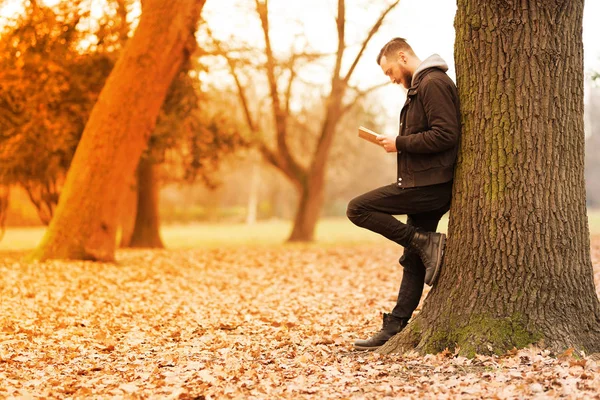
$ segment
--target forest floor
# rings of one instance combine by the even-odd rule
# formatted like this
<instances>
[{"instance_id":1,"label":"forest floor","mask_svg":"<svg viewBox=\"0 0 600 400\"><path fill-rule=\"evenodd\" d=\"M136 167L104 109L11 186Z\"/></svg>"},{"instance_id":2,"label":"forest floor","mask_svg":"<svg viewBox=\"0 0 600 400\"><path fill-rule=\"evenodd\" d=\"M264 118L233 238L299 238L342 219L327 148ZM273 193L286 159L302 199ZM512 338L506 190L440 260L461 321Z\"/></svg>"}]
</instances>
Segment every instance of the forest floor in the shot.
<instances>
[{"instance_id":1,"label":"forest floor","mask_svg":"<svg viewBox=\"0 0 600 400\"><path fill-rule=\"evenodd\" d=\"M352 350L353 340L367 337L380 328L381 314L393 308L402 271L397 262L401 249L381 241L362 244L278 245L262 244L150 251L140 250L118 250L117 263L67 262L24 263L25 251L0 250L0 398L166 398L195 399L246 398L266 399L277 398L363 398L367 399L398 398L464 399L473 398L600 398L600 361L588 358L576 359L567 352L555 358L545 350L530 348L499 357L478 356L471 360L450 353L422 356L415 354L387 356ZM593 236L592 250L596 287L600 288L600 236Z\"/></svg>"}]
</instances>

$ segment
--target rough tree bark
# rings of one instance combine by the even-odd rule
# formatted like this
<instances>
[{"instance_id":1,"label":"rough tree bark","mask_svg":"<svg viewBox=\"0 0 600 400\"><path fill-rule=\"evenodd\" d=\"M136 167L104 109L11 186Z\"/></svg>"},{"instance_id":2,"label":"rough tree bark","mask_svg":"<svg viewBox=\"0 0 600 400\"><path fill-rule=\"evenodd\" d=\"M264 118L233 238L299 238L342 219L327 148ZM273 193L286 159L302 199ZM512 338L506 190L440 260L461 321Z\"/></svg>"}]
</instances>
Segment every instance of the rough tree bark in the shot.
<instances>
[{"instance_id":1,"label":"rough tree bark","mask_svg":"<svg viewBox=\"0 0 600 400\"><path fill-rule=\"evenodd\" d=\"M143 13L134 36L129 41L109 77L89 118L69 171L55 214L41 243L32 256L40 260L58 258L113 261L116 244L116 233L121 195L129 177L133 175L141 154L154 127L158 113L170 84L182 62L195 48L195 33L198 19L205 0L183 0L179 1L145 0Z\"/></svg>"},{"instance_id":2,"label":"rough tree bark","mask_svg":"<svg viewBox=\"0 0 600 400\"><path fill-rule=\"evenodd\" d=\"M457 33L455 52L458 84L463 114L463 133L451 212L448 247L438 285L428 295L422 311L408 327L379 350L384 353L399 352L415 347L424 353L459 347L462 354L498 353L536 343L556 351L571 347L589 354L600 350L600 305L594 287L585 199L584 170L582 0L504 1L459 0L455 24Z\"/></svg>"},{"instance_id":3,"label":"rough tree bark","mask_svg":"<svg viewBox=\"0 0 600 400\"><path fill-rule=\"evenodd\" d=\"M137 172L137 210L136 214L135 225L131 239L129 243L129 247L148 248L162 248L164 247L160 234L159 209L158 205L159 201L159 193L160 185L157 179L157 173L158 165L156 165L148 158L143 157L140 161Z\"/></svg>"}]
</instances>

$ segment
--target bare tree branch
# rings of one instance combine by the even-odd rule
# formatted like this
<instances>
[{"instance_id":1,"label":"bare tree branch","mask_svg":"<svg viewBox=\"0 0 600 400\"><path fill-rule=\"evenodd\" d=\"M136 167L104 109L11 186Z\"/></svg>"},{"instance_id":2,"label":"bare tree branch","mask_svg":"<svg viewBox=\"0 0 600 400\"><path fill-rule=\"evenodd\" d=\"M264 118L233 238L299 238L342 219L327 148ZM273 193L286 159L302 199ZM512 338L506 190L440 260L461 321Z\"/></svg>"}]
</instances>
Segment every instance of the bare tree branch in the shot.
<instances>
[{"instance_id":1,"label":"bare tree branch","mask_svg":"<svg viewBox=\"0 0 600 400\"><path fill-rule=\"evenodd\" d=\"M295 172L286 161L279 152L276 153L269 148L264 140L260 138L260 128L257 123L253 118L250 109L248 97L245 89L241 82L237 67L237 61L229 56L230 52L223 48L222 44L219 40L215 38L210 29L207 32L216 49L214 53L225 58L228 65L229 71L234 81L243 111L246 123L261 153L266 161L276 168L280 170L294 182L298 181L298 177L293 173Z\"/></svg>"},{"instance_id":2,"label":"bare tree branch","mask_svg":"<svg viewBox=\"0 0 600 400\"><path fill-rule=\"evenodd\" d=\"M386 16L398 5L400 0L396 0L395 2L391 4L388 8L384 10L370 30L367 36L363 42L359 51L347 73L343 80L346 83L348 83L369 42L372 38L377 32L381 26Z\"/></svg>"},{"instance_id":3,"label":"bare tree branch","mask_svg":"<svg viewBox=\"0 0 600 400\"><path fill-rule=\"evenodd\" d=\"M277 148L281 163L285 163L285 169L290 170L294 173L296 180L301 180L305 172L292 156L287 144L287 129L286 122L287 114L282 110L281 101L279 95L277 81L275 74L275 58L272 50L269 31L268 8L268 0L255 0L256 6L256 10L260 18L265 42L265 53L267 58L266 67L266 71L271 95L273 114L275 124L277 143Z\"/></svg>"},{"instance_id":4,"label":"bare tree branch","mask_svg":"<svg viewBox=\"0 0 600 400\"><path fill-rule=\"evenodd\" d=\"M294 56L291 57L289 68L289 76L286 90L285 95L285 113L288 117L290 113L290 104L292 92L292 87L294 80L296 77L295 65L296 59Z\"/></svg>"},{"instance_id":5,"label":"bare tree branch","mask_svg":"<svg viewBox=\"0 0 600 400\"><path fill-rule=\"evenodd\" d=\"M251 53L256 50L248 47L240 47L224 49L221 47L218 49L209 49L202 47L195 52L194 56L198 57L211 56L221 56L226 57L232 54L236 53L238 54ZM212 41L217 40L213 37L211 37Z\"/></svg>"},{"instance_id":6,"label":"bare tree branch","mask_svg":"<svg viewBox=\"0 0 600 400\"><path fill-rule=\"evenodd\" d=\"M311 176L317 177L322 180L324 175L324 171L327 160L327 156L329 152L335 131L335 127L339 121L341 103L346 87L340 76L343 56L346 48L345 39L345 0L338 0L338 7L336 21L338 40L336 60L331 79L331 90L326 101L326 108L325 117L322 124L316 146L314 150L311 164L309 169Z\"/></svg>"},{"instance_id":7,"label":"bare tree branch","mask_svg":"<svg viewBox=\"0 0 600 400\"><path fill-rule=\"evenodd\" d=\"M237 72L235 62L231 58L226 56L226 53L222 47L221 42L212 36L212 31L208 28L208 33L214 44L217 50L218 54L223 56L227 62L229 69L230 73L234 80L242 106L248 127L253 134L257 134L257 128L252 118L251 113L249 109L249 105L245 91L242 85Z\"/></svg>"},{"instance_id":8,"label":"bare tree branch","mask_svg":"<svg viewBox=\"0 0 600 400\"><path fill-rule=\"evenodd\" d=\"M300 82L306 86L318 89L322 89L323 85L321 82L312 82L308 80L303 78L299 75L297 75L296 78L297 81Z\"/></svg>"},{"instance_id":9,"label":"bare tree branch","mask_svg":"<svg viewBox=\"0 0 600 400\"><path fill-rule=\"evenodd\" d=\"M335 55L334 53L312 52L307 52L294 52L294 56L297 60L301 60L309 62L315 61L315 60L323 58L331 57Z\"/></svg>"},{"instance_id":10,"label":"bare tree branch","mask_svg":"<svg viewBox=\"0 0 600 400\"><path fill-rule=\"evenodd\" d=\"M339 80L340 76L342 61L344 52L346 47L345 44L345 0L338 0L338 13L336 19L336 24L338 36L338 43L336 55L336 60L333 77L333 81ZM335 84L331 85L335 87Z\"/></svg>"},{"instance_id":11,"label":"bare tree branch","mask_svg":"<svg viewBox=\"0 0 600 400\"><path fill-rule=\"evenodd\" d=\"M280 170L283 174L287 176L294 185L298 186L301 180L289 169L286 166L282 161L278 154L272 151L266 144L261 142L258 147L265 160L274 167Z\"/></svg>"},{"instance_id":12,"label":"bare tree branch","mask_svg":"<svg viewBox=\"0 0 600 400\"><path fill-rule=\"evenodd\" d=\"M290 115L292 127L293 126L305 132L310 132L315 130L314 126L311 126L305 121L300 120L298 116L291 116ZM309 116L309 120L310 119L314 118L314 116ZM304 111L309 112L309 109Z\"/></svg>"},{"instance_id":13,"label":"bare tree branch","mask_svg":"<svg viewBox=\"0 0 600 400\"><path fill-rule=\"evenodd\" d=\"M340 74L343 54L346 49L346 45L344 41L345 25L345 0L338 0L338 14L336 20L338 35L338 48L337 56L331 83L331 91L327 100L327 111L321 128L321 132L315 149L310 168L311 174L318 176L323 175L329 151L335 132L335 128L344 113L350 109L351 105L343 105L344 94L347 89L350 78L371 39L382 25L383 21L390 11L398 5L400 0L397 0L384 10L369 31L366 37L362 43L361 47L346 75L342 78ZM359 96L354 99L358 100Z\"/></svg>"},{"instance_id":14,"label":"bare tree branch","mask_svg":"<svg viewBox=\"0 0 600 400\"><path fill-rule=\"evenodd\" d=\"M265 52L267 59L266 63L267 71L266 70L269 85L276 128L278 133L278 146L285 145L285 123L281 110L277 81L275 75L275 64L274 57L271 45L269 30L268 9L268 0L255 0L256 5L256 9L260 19L265 43ZM279 136L283 136L280 144ZM284 149L281 147L280 151Z\"/></svg>"},{"instance_id":15,"label":"bare tree branch","mask_svg":"<svg viewBox=\"0 0 600 400\"><path fill-rule=\"evenodd\" d=\"M355 88L353 88L357 93L355 97L351 101L344 105L341 111L341 115L343 115L352 109L353 106L361 99L365 97L370 93L390 84L390 82L385 82L375 85L363 90L359 90Z\"/></svg>"}]
</instances>

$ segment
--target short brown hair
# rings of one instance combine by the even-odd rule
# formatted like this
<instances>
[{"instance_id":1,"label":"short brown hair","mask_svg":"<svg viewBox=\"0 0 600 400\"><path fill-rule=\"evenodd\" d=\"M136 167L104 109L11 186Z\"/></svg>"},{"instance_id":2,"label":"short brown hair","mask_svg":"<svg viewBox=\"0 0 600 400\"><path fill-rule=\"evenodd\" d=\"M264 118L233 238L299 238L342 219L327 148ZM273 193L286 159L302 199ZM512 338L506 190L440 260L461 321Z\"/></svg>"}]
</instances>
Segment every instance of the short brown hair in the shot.
<instances>
[{"instance_id":1,"label":"short brown hair","mask_svg":"<svg viewBox=\"0 0 600 400\"><path fill-rule=\"evenodd\" d=\"M412 55L414 55L414 52L411 47L404 38L397 37L392 39L382 47L377 57L377 64L380 65L381 59L384 55L388 59L391 54L395 54L399 51L403 51L407 52Z\"/></svg>"}]
</instances>

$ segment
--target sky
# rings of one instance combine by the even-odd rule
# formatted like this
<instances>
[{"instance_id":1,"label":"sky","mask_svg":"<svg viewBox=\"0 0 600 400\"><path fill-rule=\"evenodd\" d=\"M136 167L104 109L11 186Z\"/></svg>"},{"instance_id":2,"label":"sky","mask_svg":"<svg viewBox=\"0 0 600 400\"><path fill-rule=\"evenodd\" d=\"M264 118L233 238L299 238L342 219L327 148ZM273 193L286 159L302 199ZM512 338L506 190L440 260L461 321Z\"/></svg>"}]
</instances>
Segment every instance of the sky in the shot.
<instances>
[{"instance_id":1,"label":"sky","mask_svg":"<svg viewBox=\"0 0 600 400\"><path fill-rule=\"evenodd\" d=\"M387 16L386 23L381 29L366 57L376 55L379 49L390 37L399 36L407 38L420 57L425 57L433 53L439 53L449 64L453 64L453 53L454 33L453 22L456 9L456 2L452 0L401 0L399 6ZM336 11L335 0L305 0L301 1L279 0L270 0L271 14L284 17L272 21L280 47L287 47L294 33L305 32L312 45L332 49L335 45L335 31L334 18ZM255 20L254 14L249 18L254 2L250 0L208 0L204 9L204 14L215 31L223 35L234 34L261 39L258 23L251 24L248 20ZM586 0L584 10L583 34L585 65L586 72L592 68L600 69L600 0ZM370 6L369 3L379 5L384 1L362 0L352 0L347 2L347 14L350 24L346 34L350 43L360 37L370 22L378 16L380 7ZM21 0L0 0L0 20L11 17L20 8ZM99 11L104 0L88 0L93 10ZM48 4L56 4L59 0L42 0ZM302 24L290 23L291 19L300 20Z\"/></svg>"},{"instance_id":2,"label":"sky","mask_svg":"<svg viewBox=\"0 0 600 400\"><path fill-rule=\"evenodd\" d=\"M391 37L398 36L407 38L419 56L423 58L433 53L439 53L449 64L453 64L453 48L455 32L453 27L456 4L453 0L401 0L399 6L389 14L379 34L373 41L368 56L376 55L381 46ZM281 49L288 47L294 34L304 31L312 45L323 50L334 50L336 41L334 16L336 11L335 1L327 0L305 0L301 2L285 0L270 0L271 14L285 17L278 19L272 19L274 37L273 42ZM214 31L223 37L230 35L252 37L262 41L260 28L252 10L253 1L228 0L210 1L205 6L204 14ZM583 34L585 65L586 70L593 66L600 67L600 0L586 0L584 9ZM378 15L381 7L367 6L369 1L363 0L347 1L347 10L350 27L346 33L350 43L362 36L369 25ZM371 0L370 3L379 4L384 3ZM301 25L292 20L301 20ZM451 72L455 70L452 65Z\"/></svg>"},{"instance_id":3,"label":"sky","mask_svg":"<svg viewBox=\"0 0 600 400\"><path fill-rule=\"evenodd\" d=\"M400 36L407 39L419 57L423 59L434 53L441 55L449 65L448 74L455 80L454 53L454 18L456 11L456 0L401 0L396 9L389 14L378 35L374 37L355 74L353 83L364 88L387 80L375 61L380 48L392 37ZM334 52L337 40L335 22L336 0L305 0L301 1L269 0L270 14L280 18L271 18L272 42L276 51L288 52L295 35L303 33L312 47L320 51ZM260 44L264 43L260 26L253 7L254 0L208 0L203 13L215 35L222 39L245 40ZM583 33L584 57L584 69L588 75L592 69L600 72L600 0L586 0L584 8ZM384 1L364 0L347 1L347 42L351 44L358 42L379 15ZM397 85L389 85L380 90L379 94L391 116L396 114L404 102L405 90ZM312 75L313 80L318 80L318 72ZM356 50L356 45L348 51Z\"/></svg>"},{"instance_id":4,"label":"sky","mask_svg":"<svg viewBox=\"0 0 600 400\"><path fill-rule=\"evenodd\" d=\"M373 38L354 75L354 85L364 88L387 80L374 60L380 48L391 38L398 36L406 38L421 59L435 53L441 55L449 65L448 74L455 80L453 48L455 33L453 25L457 2L451 0L401 0L399 5L388 16L378 35ZM269 0L273 46L276 51L287 52L293 42L300 44L307 42L315 51L334 52L336 44L336 29L335 24L336 0L305 0L301 1L279 0ZM222 39L244 40L256 44L263 44L261 28L254 12L254 0L208 0L202 13L215 34ZM355 53L365 33L379 15L385 0L347 0L347 18L346 41L351 45L347 54ZM600 0L586 0L584 8L583 33L584 55L584 69L588 74L592 69L600 71ZM396 85L389 85L380 90L380 97L385 99L385 107L390 110L399 109L404 101L404 90ZM22 0L0 0L0 23L18 10ZM308 80L325 82L327 74L322 69L309 72ZM92 9L98 13L104 0L89 0ZM48 4L55 4L60 0L44 0ZM346 66L351 61L347 57Z\"/></svg>"},{"instance_id":5,"label":"sky","mask_svg":"<svg viewBox=\"0 0 600 400\"><path fill-rule=\"evenodd\" d=\"M373 41L364 59L373 60L379 49L390 37L399 36L407 38L419 56L423 58L433 53L439 53L450 65L449 74L454 78L453 47L455 34L453 25L456 8L456 2L452 0L401 0L399 5L388 15L385 25L380 29L380 33ZM270 0L271 15L284 18L272 18L274 42L280 48L288 47L293 35L304 32L312 46L331 50L335 48L335 30L334 17L336 13L336 2L331 0L305 0L301 1L279 0ZM253 0L208 0L203 12L214 31L223 36L234 35L255 38L258 42L262 39L259 25L253 12ZM586 0L584 8L583 32L584 54L584 70L600 69L600 0ZM352 0L347 2L347 14L349 26L346 33L349 43L354 43L363 36L365 30L378 15L384 1L364 0ZM0 0L0 20L11 17L20 8L21 0ZM375 63L370 63L369 68L362 68L358 71L361 78L377 72ZM88 0L94 11L99 11L104 0ZM56 4L59 0L42 0L48 4ZM291 20L299 20L301 24L296 22L290 23Z\"/></svg>"}]
</instances>

